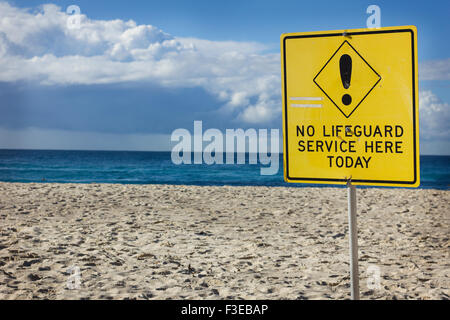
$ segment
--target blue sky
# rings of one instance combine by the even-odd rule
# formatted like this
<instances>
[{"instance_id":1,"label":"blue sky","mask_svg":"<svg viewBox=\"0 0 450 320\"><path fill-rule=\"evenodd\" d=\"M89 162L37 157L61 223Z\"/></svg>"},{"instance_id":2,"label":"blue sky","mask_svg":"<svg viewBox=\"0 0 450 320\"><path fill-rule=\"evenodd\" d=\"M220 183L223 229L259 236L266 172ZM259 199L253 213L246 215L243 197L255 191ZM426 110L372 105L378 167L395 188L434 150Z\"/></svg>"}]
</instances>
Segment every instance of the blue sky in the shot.
<instances>
[{"instance_id":1,"label":"blue sky","mask_svg":"<svg viewBox=\"0 0 450 320\"><path fill-rule=\"evenodd\" d=\"M372 3L381 7L381 26L407 25L414 24L418 29L418 36L421 112L421 152L431 154L450 154L450 61L448 35L450 31L448 16L450 5L448 1L219 1L42 1L29 0L0 2L0 129L0 147L76 149L157 150L170 149L169 136L174 129L182 127L192 130L193 120L204 120L204 127L231 128L281 128L279 38L280 33L322 30L361 28L366 26L366 8ZM80 30L66 30L66 7L77 4L83 16Z\"/></svg>"}]
</instances>

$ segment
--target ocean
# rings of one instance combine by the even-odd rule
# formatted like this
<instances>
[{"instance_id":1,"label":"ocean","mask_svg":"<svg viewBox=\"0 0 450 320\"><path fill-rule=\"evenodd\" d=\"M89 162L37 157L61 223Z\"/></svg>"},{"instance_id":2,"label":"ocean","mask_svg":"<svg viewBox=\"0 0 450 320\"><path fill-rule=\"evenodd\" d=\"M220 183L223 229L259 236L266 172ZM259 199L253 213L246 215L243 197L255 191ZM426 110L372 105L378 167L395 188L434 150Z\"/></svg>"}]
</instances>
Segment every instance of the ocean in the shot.
<instances>
[{"instance_id":1,"label":"ocean","mask_svg":"<svg viewBox=\"0 0 450 320\"><path fill-rule=\"evenodd\" d=\"M0 182L48 182L71 183L111 183L134 184L175 184L198 185L273 186L288 186L292 187L323 186L328 185L298 184L289 184L284 182L283 175L283 159L280 153L278 174L269 176L260 175L260 164L247 164L221 165L192 164L188 165L176 165L171 162L171 152L106 151L18 150L0 150ZM450 156L421 156L421 188L450 189Z\"/></svg>"}]
</instances>

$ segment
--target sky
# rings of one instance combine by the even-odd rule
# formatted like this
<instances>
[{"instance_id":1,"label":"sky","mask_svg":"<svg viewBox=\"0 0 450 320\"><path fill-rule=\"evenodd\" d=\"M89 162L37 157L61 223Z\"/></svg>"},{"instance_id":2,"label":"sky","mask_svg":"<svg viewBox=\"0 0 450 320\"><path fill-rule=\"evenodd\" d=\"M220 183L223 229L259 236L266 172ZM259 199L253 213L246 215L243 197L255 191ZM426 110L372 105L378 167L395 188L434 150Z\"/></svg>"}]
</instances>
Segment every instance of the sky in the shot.
<instances>
[{"instance_id":1,"label":"sky","mask_svg":"<svg viewBox=\"0 0 450 320\"><path fill-rule=\"evenodd\" d=\"M415 25L418 30L420 137L422 154L450 154L450 60L448 35L450 31L448 16L450 5L449 1L264 1L202 1L99 1L0 1L0 148L116 150L171 150L170 133L177 128L193 129L193 120L203 120L203 128L281 128L281 90L279 38L281 33L359 28L366 28L366 8L373 3L381 7L381 26ZM77 5L81 11L79 28L74 28L66 22L76 17L66 10L72 5Z\"/></svg>"}]
</instances>

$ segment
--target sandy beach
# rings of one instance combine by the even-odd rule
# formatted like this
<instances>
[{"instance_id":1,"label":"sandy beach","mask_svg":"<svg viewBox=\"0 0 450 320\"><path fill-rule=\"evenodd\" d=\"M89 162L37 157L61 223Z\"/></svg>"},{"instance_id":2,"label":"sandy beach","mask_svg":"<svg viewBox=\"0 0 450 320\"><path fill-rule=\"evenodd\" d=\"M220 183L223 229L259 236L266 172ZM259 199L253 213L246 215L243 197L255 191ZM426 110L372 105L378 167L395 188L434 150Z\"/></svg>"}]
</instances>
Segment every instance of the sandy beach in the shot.
<instances>
[{"instance_id":1,"label":"sandy beach","mask_svg":"<svg viewBox=\"0 0 450 320\"><path fill-rule=\"evenodd\" d=\"M346 188L224 187L208 187L161 185L147 185L0 183L0 299L346 299L350 298L347 205ZM357 189L361 299L450 299L450 192L441 190L391 189ZM373 280L379 270L379 285Z\"/></svg>"}]
</instances>

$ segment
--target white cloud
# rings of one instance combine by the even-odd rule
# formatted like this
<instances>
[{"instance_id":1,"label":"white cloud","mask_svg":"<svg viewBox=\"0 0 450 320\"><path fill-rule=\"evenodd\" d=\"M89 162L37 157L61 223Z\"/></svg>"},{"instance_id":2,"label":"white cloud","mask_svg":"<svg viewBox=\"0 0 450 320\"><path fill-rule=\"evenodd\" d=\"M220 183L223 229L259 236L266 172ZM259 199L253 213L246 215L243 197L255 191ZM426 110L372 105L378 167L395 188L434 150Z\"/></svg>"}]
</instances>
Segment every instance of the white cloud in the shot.
<instances>
[{"instance_id":1,"label":"white cloud","mask_svg":"<svg viewBox=\"0 0 450 320\"><path fill-rule=\"evenodd\" d=\"M216 96L223 102L223 109L239 120L251 123L270 122L278 116L281 108L279 54L264 54L265 47L259 43L223 41L213 41L191 38L176 38L151 25L137 25L134 21L110 20L93 20L81 13L79 28L68 28L67 20L70 16L57 6L48 4L35 11L16 8L6 3L0 3L0 81L11 82L21 80L31 80L46 85L97 84L137 81L147 81L173 87L189 87L200 86ZM250 102L257 101L256 105Z\"/></svg>"},{"instance_id":2,"label":"white cloud","mask_svg":"<svg viewBox=\"0 0 450 320\"><path fill-rule=\"evenodd\" d=\"M419 67L419 76L420 80L450 80L450 58L447 59L430 61L421 63Z\"/></svg>"},{"instance_id":3,"label":"white cloud","mask_svg":"<svg viewBox=\"0 0 450 320\"><path fill-rule=\"evenodd\" d=\"M274 117L274 110L270 104L264 103L260 103L258 104L249 106L245 110L240 113L239 118L244 121L248 123L254 123L254 124L267 122L268 121Z\"/></svg>"},{"instance_id":4,"label":"white cloud","mask_svg":"<svg viewBox=\"0 0 450 320\"><path fill-rule=\"evenodd\" d=\"M442 102L435 94L430 91L419 91L419 115L420 135L421 139L428 140L439 140L450 141L450 106L447 102Z\"/></svg>"}]
</instances>

